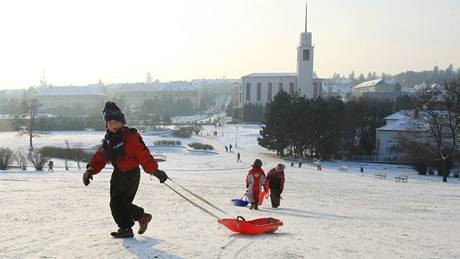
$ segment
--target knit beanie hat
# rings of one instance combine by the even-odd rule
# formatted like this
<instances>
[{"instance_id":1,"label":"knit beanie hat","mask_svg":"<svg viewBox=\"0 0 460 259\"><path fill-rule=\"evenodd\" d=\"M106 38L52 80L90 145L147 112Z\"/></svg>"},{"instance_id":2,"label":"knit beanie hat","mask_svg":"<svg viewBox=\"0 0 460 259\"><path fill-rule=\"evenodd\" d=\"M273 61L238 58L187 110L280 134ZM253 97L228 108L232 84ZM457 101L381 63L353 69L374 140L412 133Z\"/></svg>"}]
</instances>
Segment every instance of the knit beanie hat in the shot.
<instances>
[{"instance_id":1,"label":"knit beanie hat","mask_svg":"<svg viewBox=\"0 0 460 259\"><path fill-rule=\"evenodd\" d=\"M262 161L260 159L256 159L253 164L252 167L257 168L263 167L262 166Z\"/></svg>"},{"instance_id":2,"label":"knit beanie hat","mask_svg":"<svg viewBox=\"0 0 460 259\"><path fill-rule=\"evenodd\" d=\"M121 122L126 125L125 116L120 109L114 102L108 101L105 103L105 107L103 111L103 114L105 122L112 120L116 120Z\"/></svg>"}]
</instances>

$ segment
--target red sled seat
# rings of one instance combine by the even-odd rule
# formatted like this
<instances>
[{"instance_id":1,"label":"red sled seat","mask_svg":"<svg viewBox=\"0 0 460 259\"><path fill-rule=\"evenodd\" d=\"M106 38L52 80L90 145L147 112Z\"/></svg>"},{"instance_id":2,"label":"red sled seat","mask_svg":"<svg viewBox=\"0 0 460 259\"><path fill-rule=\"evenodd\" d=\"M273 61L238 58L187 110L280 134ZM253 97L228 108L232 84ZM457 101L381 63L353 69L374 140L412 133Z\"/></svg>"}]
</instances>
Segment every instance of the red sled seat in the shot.
<instances>
[{"instance_id":1,"label":"red sled seat","mask_svg":"<svg viewBox=\"0 0 460 259\"><path fill-rule=\"evenodd\" d=\"M272 233L278 230L279 226L283 226L283 222L281 220L269 217L270 218L261 218L253 220L247 221L242 217L238 215L237 219L219 219L217 222L225 226L232 231L238 233L249 235L255 235L268 233Z\"/></svg>"}]
</instances>

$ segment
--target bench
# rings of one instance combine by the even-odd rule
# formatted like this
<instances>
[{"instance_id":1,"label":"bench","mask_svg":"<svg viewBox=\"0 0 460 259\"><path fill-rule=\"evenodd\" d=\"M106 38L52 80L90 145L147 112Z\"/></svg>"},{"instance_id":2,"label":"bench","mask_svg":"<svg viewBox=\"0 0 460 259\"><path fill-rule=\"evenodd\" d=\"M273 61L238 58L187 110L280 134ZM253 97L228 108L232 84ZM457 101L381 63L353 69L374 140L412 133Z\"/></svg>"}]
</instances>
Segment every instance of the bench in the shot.
<instances>
[{"instance_id":1,"label":"bench","mask_svg":"<svg viewBox=\"0 0 460 259\"><path fill-rule=\"evenodd\" d=\"M342 165L344 166L340 166L338 169L339 172L343 172L347 173L348 171L348 166Z\"/></svg>"},{"instance_id":2,"label":"bench","mask_svg":"<svg viewBox=\"0 0 460 259\"><path fill-rule=\"evenodd\" d=\"M387 173L383 172L379 172L375 174L375 177L378 178L382 179L386 179Z\"/></svg>"},{"instance_id":3,"label":"bench","mask_svg":"<svg viewBox=\"0 0 460 259\"><path fill-rule=\"evenodd\" d=\"M400 175L395 177L395 181L398 182L402 181L403 182L407 182L408 176L406 175Z\"/></svg>"}]
</instances>

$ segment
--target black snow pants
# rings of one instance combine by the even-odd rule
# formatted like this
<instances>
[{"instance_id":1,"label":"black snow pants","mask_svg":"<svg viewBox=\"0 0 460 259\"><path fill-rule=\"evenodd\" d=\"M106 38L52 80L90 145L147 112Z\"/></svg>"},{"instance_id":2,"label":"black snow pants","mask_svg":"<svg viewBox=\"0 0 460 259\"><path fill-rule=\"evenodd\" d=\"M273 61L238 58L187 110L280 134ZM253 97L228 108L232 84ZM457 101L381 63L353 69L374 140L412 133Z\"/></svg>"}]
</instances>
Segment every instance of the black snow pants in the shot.
<instances>
[{"instance_id":1,"label":"black snow pants","mask_svg":"<svg viewBox=\"0 0 460 259\"><path fill-rule=\"evenodd\" d=\"M133 226L135 221L139 220L144 213L144 209L135 205L132 203L135 197L140 181L140 169L138 168L128 172L119 172L116 168L112 173L110 185L110 206L112 215L119 228L129 228Z\"/></svg>"},{"instance_id":2,"label":"black snow pants","mask_svg":"<svg viewBox=\"0 0 460 259\"><path fill-rule=\"evenodd\" d=\"M281 191L278 189L270 189L270 195L272 207L276 208L280 205Z\"/></svg>"}]
</instances>

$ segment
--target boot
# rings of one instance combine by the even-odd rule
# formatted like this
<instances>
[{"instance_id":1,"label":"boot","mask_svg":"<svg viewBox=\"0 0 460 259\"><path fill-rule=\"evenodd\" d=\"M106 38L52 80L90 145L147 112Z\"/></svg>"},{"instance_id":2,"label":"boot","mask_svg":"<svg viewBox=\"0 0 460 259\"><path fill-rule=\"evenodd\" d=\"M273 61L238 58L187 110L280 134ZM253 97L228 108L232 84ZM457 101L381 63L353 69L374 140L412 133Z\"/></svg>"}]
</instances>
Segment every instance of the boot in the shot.
<instances>
[{"instance_id":1,"label":"boot","mask_svg":"<svg viewBox=\"0 0 460 259\"><path fill-rule=\"evenodd\" d=\"M134 236L133 232L131 228L127 228L123 229L121 228L116 232L111 232L111 235L115 238L132 238Z\"/></svg>"},{"instance_id":2,"label":"boot","mask_svg":"<svg viewBox=\"0 0 460 259\"><path fill-rule=\"evenodd\" d=\"M255 210L259 210L258 207L257 203L254 208Z\"/></svg>"},{"instance_id":3,"label":"boot","mask_svg":"<svg viewBox=\"0 0 460 259\"><path fill-rule=\"evenodd\" d=\"M140 226L138 232L138 234L144 234L147 229L148 225L152 218L152 215L147 213L144 213L140 219L138 221Z\"/></svg>"},{"instance_id":4,"label":"boot","mask_svg":"<svg viewBox=\"0 0 460 259\"><path fill-rule=\"evenodd\" d=\"M251 203L250 207L249 208L250 210L251 208L251 210L255 208L255 203Z\"/></svg>"}]
</instances>

